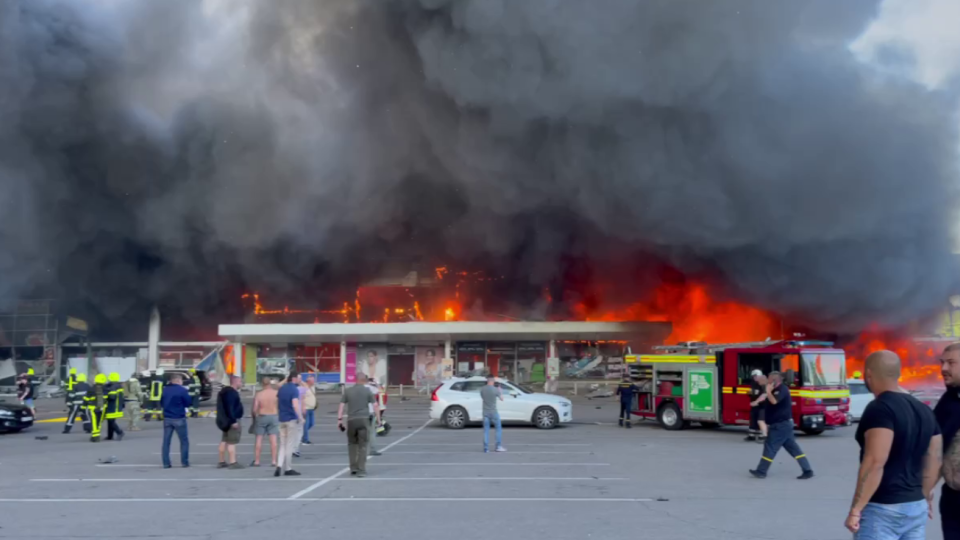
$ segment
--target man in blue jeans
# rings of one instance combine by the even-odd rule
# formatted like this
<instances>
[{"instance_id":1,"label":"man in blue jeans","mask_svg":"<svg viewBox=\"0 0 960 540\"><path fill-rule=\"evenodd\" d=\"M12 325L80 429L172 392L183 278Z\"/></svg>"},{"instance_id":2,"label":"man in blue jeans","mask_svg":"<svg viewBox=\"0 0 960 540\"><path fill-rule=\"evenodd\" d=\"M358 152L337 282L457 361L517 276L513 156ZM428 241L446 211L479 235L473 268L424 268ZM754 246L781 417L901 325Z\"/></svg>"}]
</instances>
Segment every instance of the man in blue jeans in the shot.
<instances>
[{"instance_id":1,"label":"man in blue jeans","mask_svg":"<svg viewBox=\"0 0 960 540\"><path fill-rule=\"evenodd\" d=\"M487 384L480 391L483 407L484 443L484 453L489 453L489 435L491 424L495 424L496 434L496 452L506 452L506 450L502 445L502 429L500 417L497 408L497 400L503 401L501 389L495 386L495 378L492 374L487 377Z\"/></svg>"},{"instance_id":2,"label":"man in blue jeans","mask_svg":"<svg viewBox=\"0 0 960 540\"><path fill-rule=\"evenodd\" d=\"M189 467L189 443L187 425L187 409L192 406L192 399L188 391L183 385L182 375L178 374L171 374L169 383L164 387L160 402L163 412L164 431L163 435L162 456L163 467L166 469L171 468L170 455L170 448L173 435L175 431L180 442L181 463L182 467Z\"/></svg>"}]
</instances>

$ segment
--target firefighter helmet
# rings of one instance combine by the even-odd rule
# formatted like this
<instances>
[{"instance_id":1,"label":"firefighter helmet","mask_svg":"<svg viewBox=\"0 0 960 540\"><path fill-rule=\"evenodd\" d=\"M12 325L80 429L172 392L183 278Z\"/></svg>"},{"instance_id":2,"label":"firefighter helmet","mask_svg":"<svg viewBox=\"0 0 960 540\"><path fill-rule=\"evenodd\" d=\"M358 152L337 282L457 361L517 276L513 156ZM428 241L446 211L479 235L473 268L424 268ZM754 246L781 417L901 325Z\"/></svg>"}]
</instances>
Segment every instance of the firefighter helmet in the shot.
<instances>
[{"instance_id":1,"label":"firefighter helmet","mask_svg":"<svg viewBox=\"0 0 960 540\"><path fill-rule=\"evenodd\" d=\"M146 378L150 376L150 371L148 370L144 370L141 372L141 376Z\"/></svg>"},{"instance_id":2,"label":"firefighter helmet","mask_svg":"<svg viewBox=\"0 0 960 540\"><path fill-rule=\"evenodd\" d=\"M862 377L862 373L859 371L855 371L853 374L853 378L857 379L861 379Z\"/></svg>"},{"instance_id":3,"label":"firefighter helmet","mask_svg":"<svg viewBox=\"0 0 960 540\"><path fill-rule=\"evenodd\" d=\"M155 372L156 375L160 376L164 375L164 370L162 369L156 369Z\"/></svg>"},{"instance_id":4,"label":"firefighter helmet","mask_svg":"<svg viewBox=\"0 0 960 540\"><path fill-rule=\"evenodd\" d=\"M101 373L96 375L94 380L95 384L106 384L107 382L107 376Z\"/></svg>"},{"instance_id":5,"label":"firefighter helmet","mask_svg":"<svg viewBox=\"0 0 960 540\"><path fill-rule=\"evenodd\" d=\"M120 382L120 378L119 374L115 372L111 372L108 377L109 382Z\"/></svg>"},{"instance_id":6,"label":"firefighter helmet","mask_svg":"<svg viewBox=\"0 0 960 540\"><path fill-rule=\"evenodd\" d=\"M75 368L70 368L69 370L69 374L74 375L78 374L77 373L77 369Z\"/></svg>"},{"instance_id":7,"label":"firefighter helmet","mask_svg":"<svg viewBox=\"0 0 960 540\"><path fill-rule=\"evenodd\" d=\"M27 373L29 375L34 375L35 373L34 369L32 368L28 368Z\"/></svg>"},{"instance_id":8,"label":"firefighter helmet","mask_svg":"<svg viewBox=\"0 0 960 540\"><path fill-rule=\"evenodd\" d=\"M78 373L76 378L77 382L85 382L87 381L87 377L86 374L82 373Z\"/></svg>"}]
</instances>

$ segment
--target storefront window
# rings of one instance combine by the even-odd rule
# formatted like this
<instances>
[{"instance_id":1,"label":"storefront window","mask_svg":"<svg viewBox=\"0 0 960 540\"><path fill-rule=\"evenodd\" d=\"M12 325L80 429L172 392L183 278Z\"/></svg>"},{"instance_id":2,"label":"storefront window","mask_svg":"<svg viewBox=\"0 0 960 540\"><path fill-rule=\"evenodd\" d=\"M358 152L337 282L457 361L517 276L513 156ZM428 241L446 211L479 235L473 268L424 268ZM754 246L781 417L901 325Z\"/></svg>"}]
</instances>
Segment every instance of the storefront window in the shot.
<instances>
[{"instance_id":1,"label":"storefront window","mask_svg":"<svg viewBox=\"0 0 960 540\"><path fill-rule=\"evenodd\" d=\"M560 379L565 380L602 379L602 380L615 379L622 377L624 366L623 359L624 343L617 342L563 341L557 343L558 355L560 362Z\"/></svg>"}]
</instances>

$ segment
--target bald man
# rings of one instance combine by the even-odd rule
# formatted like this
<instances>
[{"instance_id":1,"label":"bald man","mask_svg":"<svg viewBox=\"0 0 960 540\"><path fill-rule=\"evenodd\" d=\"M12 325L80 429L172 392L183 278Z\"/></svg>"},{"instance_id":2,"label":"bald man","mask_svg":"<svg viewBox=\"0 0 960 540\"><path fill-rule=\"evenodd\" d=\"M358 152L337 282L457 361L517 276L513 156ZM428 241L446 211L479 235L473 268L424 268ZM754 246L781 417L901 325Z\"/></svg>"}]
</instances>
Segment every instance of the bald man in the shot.
<instances>
[{"instance_id":1,"label":"bald man","mask_svg":"<svg viewBox=\"0 0 960 540\"><path fill-rule=\"evenodd\" d=\"M876 397L865 409L856 434L856 439L861 448L859 473L852 504L845 525L860 540L887 540L924 538L928 513L932 513L932 495L939 476L942 441L934 415L928 407L901 389L899 382L901 367L899 356L890 351L879 351L868 356L865 363L864 378L867 388Z\"/></svg>"}]
</instances>

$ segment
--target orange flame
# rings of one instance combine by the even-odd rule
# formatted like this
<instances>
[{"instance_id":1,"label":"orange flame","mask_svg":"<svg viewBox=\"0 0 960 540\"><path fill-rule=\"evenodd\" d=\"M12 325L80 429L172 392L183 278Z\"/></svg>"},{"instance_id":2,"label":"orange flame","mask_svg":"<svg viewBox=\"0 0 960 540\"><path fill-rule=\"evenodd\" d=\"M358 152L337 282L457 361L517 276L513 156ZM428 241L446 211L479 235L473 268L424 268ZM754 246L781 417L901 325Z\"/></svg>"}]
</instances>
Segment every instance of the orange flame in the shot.
<instances>
[{"instance_id":1,"label":"orange flame","mask_svg":"<svg viewBox=\"0 0 960 540\"><path fill-rule=\"evenodd\" d=\"M866 357L872 353L883 350L891 350L901 358L901 383L908 388L937 385L941 384L942 378L938 359L942 349L952 342L952 339L934 340L915 340L893 333L870 330L862 334L854 342L844 345L847 357L847 372L850 377L862 374Z\"/></svg>"},{"instance_id":2,"label":"orange flame","mask_svg":"<svg viewBox=\"0 0 960 540\"><path fill-rule=\"evenodd\" d=\"M664 284L657 289L650 301L636 303L624 310L595 315L580 313L586 320L619 321L649 321L672 322L673 331L665 341L669 344L685 341L729 342L757 341L769 338L776 339L781 338L781 324L777 317L761 309L731 301L718 301L711 298L705 286Z\"/></svg>"}]
</instances>

